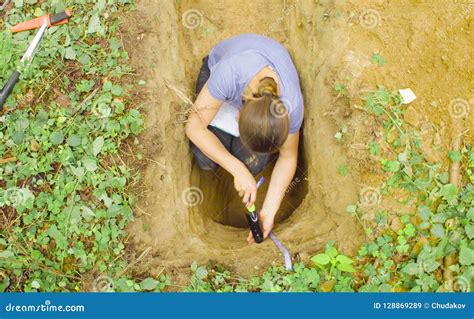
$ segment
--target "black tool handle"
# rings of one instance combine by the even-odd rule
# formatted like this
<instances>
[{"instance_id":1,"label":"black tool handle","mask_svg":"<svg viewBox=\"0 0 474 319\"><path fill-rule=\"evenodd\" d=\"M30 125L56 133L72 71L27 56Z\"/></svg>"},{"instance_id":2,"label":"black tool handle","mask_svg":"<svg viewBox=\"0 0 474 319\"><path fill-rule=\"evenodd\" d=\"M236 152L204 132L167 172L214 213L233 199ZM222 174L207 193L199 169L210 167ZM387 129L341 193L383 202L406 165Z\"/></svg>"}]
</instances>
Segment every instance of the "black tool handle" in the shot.
<instances>
[{"instance_id":1,"label":"black tool handle","mask_svg":"<svg viewBox=\"0 0 474 319\"><path fill-rule=\"evenodd\" d=\"M250 212L246 214L246 216L248 221L249 227L252 233L254 239L256 243L260 243L264 240L262 231L261 230L259 223L258 214L255 212Z\"/></svg>"},{"instance_id":2,"label":"black tool handle","mask_svg":"<svg viewBox=\"0 0 474 319\"><path fill-rule=\"evenodd\" d=\"M3 110L3 106L8 97L11 93L14 87L18 81L21 73L16 70L14 70L10 77L0 92L0 111Z\"/></svg>"},{"instance_id":3,"label":"black tool handle","mask_svg":"<svg viewBox=\"0 0 474 319\"><path fill-rule=\"evenodd\" d=\"M69 12L64 11L59 13L58 13L51 16L50 20L50 24L53 25L70 18L71 16L67 13Z\"/></svg>"}]
</instances>

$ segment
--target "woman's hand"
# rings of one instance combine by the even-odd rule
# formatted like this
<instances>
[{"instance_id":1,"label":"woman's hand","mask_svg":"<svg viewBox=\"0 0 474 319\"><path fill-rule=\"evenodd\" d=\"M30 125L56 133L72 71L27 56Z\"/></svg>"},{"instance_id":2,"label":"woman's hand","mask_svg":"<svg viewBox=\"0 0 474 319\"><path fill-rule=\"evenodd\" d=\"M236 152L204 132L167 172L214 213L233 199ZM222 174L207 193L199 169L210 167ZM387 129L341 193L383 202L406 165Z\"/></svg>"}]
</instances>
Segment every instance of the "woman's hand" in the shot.
<instances>
[{"instance_id":1,"label":"woman's hand","mask_svg":"<svg viewBox=\"0 0 474 319\"><path fill-rule=\"evenodd\" d=\"M242 201L246 207L251 207L254 203L256 199L257 188L255 178L246 167L241 168L234 176L234 186L238 193L241 198L242 196Z\"/></svg>"},{"instance_id":2,"label":"woman's hand","mask_svg":"<svg viewBox=\"0 0 474 319\"><path fill-rule=\"evenodd\" d=\"M274 223L274 219L275 215L273 214L266 213L262 211L260 212L259 213L259 219L260 225L263 235L264 238L267 238L273 227ZM251 231L248 236L247 241L250 244L255 242Z\"/></svg>"}]
</instances>

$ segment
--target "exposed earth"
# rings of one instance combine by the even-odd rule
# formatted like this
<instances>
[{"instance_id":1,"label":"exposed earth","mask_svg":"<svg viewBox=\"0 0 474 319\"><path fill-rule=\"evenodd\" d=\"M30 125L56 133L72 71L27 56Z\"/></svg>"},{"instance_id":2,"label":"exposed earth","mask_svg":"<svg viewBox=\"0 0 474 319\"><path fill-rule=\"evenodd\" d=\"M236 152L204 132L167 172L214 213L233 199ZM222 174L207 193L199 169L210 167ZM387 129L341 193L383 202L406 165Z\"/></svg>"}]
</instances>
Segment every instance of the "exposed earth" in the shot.
<instances>
[{"instance_id":1,"label":"exposed earth","mask_svg":"<svg viewBox=\"0 0 474 319\"><path fill-rule=\"evenodd\" d=\"M140 79L147 82L140 93L146 120L146 130L142 137L141 151L145 154L148 164L144 171L143 191L136 207L136 219L129 228L130 241L137 253L148 252L139 266L157 274L165 269L176 274L185 273L191 262L216 261L244 276L260 273L270 264L283 262L278 250L269 239L260 245L248 245L246 241L248 230L243 228L244 206L240 207L230 178L225 171L204 174L194 167L184 129L186 114L194 99L195 79L203 58L218 41L237 34L250 32L264 34L280 41L290 52L299 73L305 101L305 115L300 164L278 216L274 231L296 259L302 259L323 248L327 240L335 240L337 248L351 256L366 238L359 222L345 211L347 206L360 200L368 190L378 189L385 177L366 150L369 139L379 134L375 120L360 109L362 94L381 85L391 90L410 88L418 98L408 106L404 121L421 130L424 148L429 160L449 165L445 155L455 132L464 132L464 139L472 141L474 97L474 55L472 45L474 34L474 2L435 4L422 1L288 1L148 1L140 0L137 11L130 13L123 23L124 40ZM400 211L409 210L410 204L401 204L402 194L384 197L381 206ZM265 187L258 194L258 204L264 199ZM342 129L345 138L341 141L334 137ZM374 54L383 57L383 61L373 61ZM346 174L340 174L341 165L348 168ZM334 88L344 86L344 94ZM461 112L470 116L456 116ZM269 177L269 169L263 174Z\"/></svg>"}]
</instances>

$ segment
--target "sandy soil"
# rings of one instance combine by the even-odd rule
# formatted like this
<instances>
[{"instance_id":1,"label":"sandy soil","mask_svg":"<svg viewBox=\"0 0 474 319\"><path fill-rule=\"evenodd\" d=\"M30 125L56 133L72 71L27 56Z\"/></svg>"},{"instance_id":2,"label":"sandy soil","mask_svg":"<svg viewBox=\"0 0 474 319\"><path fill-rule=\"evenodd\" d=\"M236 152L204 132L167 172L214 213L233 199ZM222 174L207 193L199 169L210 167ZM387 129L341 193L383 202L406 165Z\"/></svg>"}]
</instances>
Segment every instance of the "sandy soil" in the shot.
<instances>
[{"instance_id":1,"label":"sandy soil","mask_svg":"<svg viewBox=\"0 0 474 319\"><path fill-rule=\"evenodd\" d=\"M247 230L224 225L216 221L240 225L227 216L244 215L233 202L232 184L224 173L205 175L194 168L184 130L185 111L193 100L194 82L203 57L216 42L233 35L245 32L265 34L278 40L288 48L299 72L305 100L304 144L298 180L290 193L274 231L295 257L303 258L320 249L332 238L344 253L353 254L365 237L357 221L345 212L346 205L357 202L363 189L379 186L384 176L377 171L363 147L374 133L374 120L358 109L361 92L382 85L390 89L411 88L418 97L411 105L406 120L423 132L424 146L434 160L448 164L444 155L455 127L466 129L465 139L472 139L474 96L473 92L474 76L473 51L474 3L407 1L284 1L175 1L152 1L138 0L138 9L127 18L128 35L125 41L139 77L147 82L142 92L147 128L142 138L142 149L149 163L143 173L145 191L136 208L136 219L129 229L132 244L138 255L148 247L153 247L139 267L158 273L164 269L181 273L193 261L204 262L214 260L243 275L258 273L273 262L281 263L282 258L271 241L249 246L245 242ZM369 60L377 51L388 61L382 68ZM347 128L346 143L338 142L333 135L343 127ZM346 85L348 93L343 97L333 89L337 83ZM336 172L342 163L350 167L349 174L342 176Z\"/></svg>"}]
</instances>

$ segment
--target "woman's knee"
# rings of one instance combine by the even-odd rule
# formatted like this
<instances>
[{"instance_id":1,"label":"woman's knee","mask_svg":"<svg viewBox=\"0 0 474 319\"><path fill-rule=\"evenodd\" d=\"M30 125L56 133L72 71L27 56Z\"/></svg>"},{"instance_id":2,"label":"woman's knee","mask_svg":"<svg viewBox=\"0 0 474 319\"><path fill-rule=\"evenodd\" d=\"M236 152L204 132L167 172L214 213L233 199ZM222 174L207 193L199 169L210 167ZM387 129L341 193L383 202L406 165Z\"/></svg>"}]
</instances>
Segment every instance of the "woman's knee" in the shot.
<instances>
[{"instance_id":1,"label":"woman's knee","mask_svg":"<svg viewBox=\"0 0 474 319\"><path fill-rule=\"evenodd\" d=\"M255 176L261 173L269 163L270 159L269 155L262 155L250 154L248 157L243 160L244 163L250 172Z\"/></svg>"},{"instance_id":2,"label":"woman's knee","mask_svg":"<svg viewBox=\"0 0 474 319\"><path fill-rule=\"evenodd\" d=\"M210 159L195 145L191 142L190 145L193 156L200 169L205 170L217 170L219 167L219 165Z\"/></svg>"}]
</instances>

